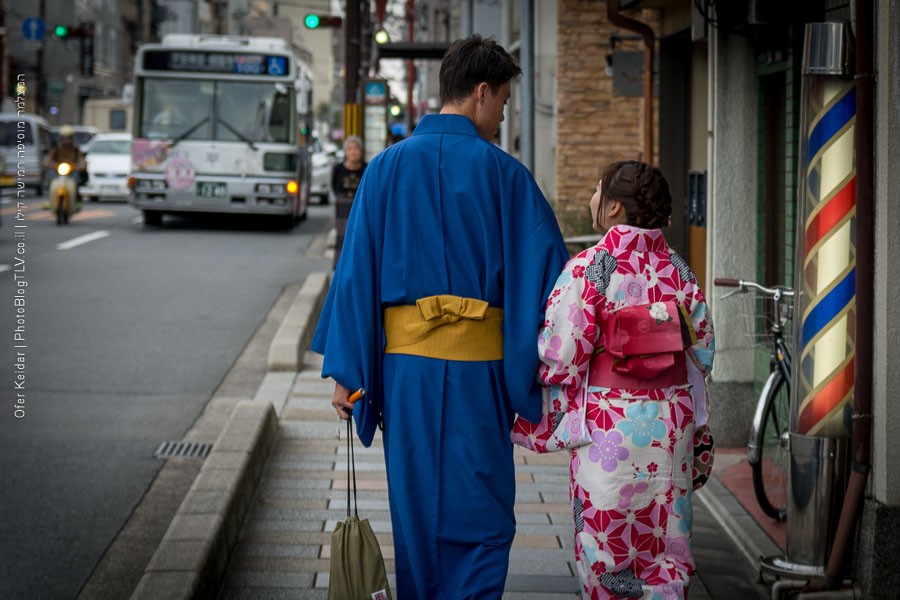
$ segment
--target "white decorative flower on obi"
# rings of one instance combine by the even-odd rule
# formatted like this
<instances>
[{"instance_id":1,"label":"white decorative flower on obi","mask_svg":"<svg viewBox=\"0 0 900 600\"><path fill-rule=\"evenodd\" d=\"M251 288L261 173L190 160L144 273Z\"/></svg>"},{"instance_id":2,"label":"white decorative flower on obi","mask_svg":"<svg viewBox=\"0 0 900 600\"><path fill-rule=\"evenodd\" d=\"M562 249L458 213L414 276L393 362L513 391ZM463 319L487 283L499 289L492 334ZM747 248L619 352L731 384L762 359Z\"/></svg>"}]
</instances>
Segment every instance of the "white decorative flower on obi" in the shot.
<instances>
[{"instance_id":1,"label":"white decorative flower on obi","mask_svg":"<svg viewBox=\"0 0 900 600\"><path fill-rule=\"evenodd\" d=\"M672 317L667 313L665 303L661 302L655 302L650 307L650 316L659 324L666 322L671 321Z\"/></svg>"}]
</instances>

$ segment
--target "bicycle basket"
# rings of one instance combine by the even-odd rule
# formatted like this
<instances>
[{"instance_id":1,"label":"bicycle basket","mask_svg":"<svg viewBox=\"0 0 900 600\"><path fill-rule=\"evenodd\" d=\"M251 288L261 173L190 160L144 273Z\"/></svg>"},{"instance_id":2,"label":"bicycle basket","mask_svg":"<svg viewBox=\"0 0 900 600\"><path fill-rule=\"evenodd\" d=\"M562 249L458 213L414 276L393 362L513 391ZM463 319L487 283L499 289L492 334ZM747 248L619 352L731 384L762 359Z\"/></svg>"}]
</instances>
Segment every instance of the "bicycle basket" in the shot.
<instances>
[{"instance_id":1,"label":"bicycle basket","mask_svg":"<svg viewBox=\"0 0 900 600\"><path fill-rule=\"evenodd\" d=\"M790 346L791 338L791 326L793 310L792 299L783 295L778 303L778 315L775 314L776 304L772 296L758 292L750 291L740 295L741 303L741 311L745 329L744 334L752 347L771 347L772 341L772 328L777 322L783 327L785 343Z\"/></svg>"}]
</instances>

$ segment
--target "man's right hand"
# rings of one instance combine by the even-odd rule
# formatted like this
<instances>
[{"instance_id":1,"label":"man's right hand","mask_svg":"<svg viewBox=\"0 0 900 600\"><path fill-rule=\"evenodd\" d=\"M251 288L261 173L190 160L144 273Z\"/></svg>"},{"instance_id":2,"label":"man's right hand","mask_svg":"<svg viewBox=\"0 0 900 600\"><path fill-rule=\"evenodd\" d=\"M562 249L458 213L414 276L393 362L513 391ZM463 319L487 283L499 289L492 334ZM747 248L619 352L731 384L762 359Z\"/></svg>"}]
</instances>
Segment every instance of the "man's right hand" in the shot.
<instances>
[{"instance_id":1,"label":"man's right hand","mask_svg":"<svg viewBox=\"0 0 900 600\"><path fill-rule=\"evenodd\" d=\"M336 382L331 404L335 409L342 420L347 420L352 413L353 405L349 400L351 393L349 389Z\"/></svg>"}]
</instances>

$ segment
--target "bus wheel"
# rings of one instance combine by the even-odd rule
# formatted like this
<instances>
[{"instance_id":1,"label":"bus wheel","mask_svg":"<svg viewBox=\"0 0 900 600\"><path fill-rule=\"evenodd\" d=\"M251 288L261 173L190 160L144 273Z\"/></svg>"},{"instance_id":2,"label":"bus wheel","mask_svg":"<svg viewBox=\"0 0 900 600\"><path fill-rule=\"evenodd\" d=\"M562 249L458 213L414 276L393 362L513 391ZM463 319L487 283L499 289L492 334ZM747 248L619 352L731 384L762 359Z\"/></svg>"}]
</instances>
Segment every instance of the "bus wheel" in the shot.
<instances>
[{"instance_id":1,"label":"bus wheel","mask_svg":"<svg viewBox=\"0 0 900 600\"><path fill-rule=\"evenodd\" d=\"M142 210L144 225L149 226L157 227L161 225L162 221L163 213L159 211L147 210Z\"/></svg>"}]
</instances>

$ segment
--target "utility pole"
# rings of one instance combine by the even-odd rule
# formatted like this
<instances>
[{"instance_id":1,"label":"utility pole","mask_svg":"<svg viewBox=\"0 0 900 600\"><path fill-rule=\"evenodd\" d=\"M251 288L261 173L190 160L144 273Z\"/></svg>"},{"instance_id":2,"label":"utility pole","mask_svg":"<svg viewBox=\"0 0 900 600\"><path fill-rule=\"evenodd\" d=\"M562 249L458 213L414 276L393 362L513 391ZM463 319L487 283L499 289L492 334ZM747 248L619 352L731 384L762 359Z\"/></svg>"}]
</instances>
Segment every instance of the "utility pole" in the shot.
<instances>
[{"instance_id":1,"label":"utility pole","mask_svg":"<svg viewBox=\"0 0 900 600\"><path fill-rule=\"evenodd\" d=\"M50 37L45 35L45 39L40 41L37 51L37 57L35 91L35 113L39 115L44 104L45 87L43 63L44 61L44 47ZM39 5L39 18L44 21L46 17L46 0L40 0Z\"/></svg>"},{"instance_id":2,"label":"utility pole","mask_svg":"<svg viewBox=\"0 0 900 600\"><path fill-rule=\"evenodd\" d=\"M523 70L522 85L522 129L520 143L521 162L533 173L535 167L534 160L535 156L534 123L534 89L535 77L534 26L533 19L534 7L533 0L522 0L521 4L520 53L520 64Z\"/></svg>"},{"instance_id":3,"label":"utility pole","mask_svg":"<svg viewBox=\"0 0 900 600\"><path fill-rule=\"evenodd\" d=\"M5 42L6 35L5 26L5 12L3 4L3 0L0 0L0 105L1 107L5 96L5 91L8 84L6 73L6 63L7 65Z\"/></svg>"},{"instance_id":4,"label":"utility pole","mask_svg":"<svg viewBox=\"0 0 900 600\"><path fill-rule=\"evenodd\" d=\"M359 90L360 49L361 41L361 13L360 8L361 0L348 0L346 10L346 18L344 36L344 83L345 93L344 116L344 132L345 138L350 135L363 136L362 123L362 114Z\"/></svg>"},{"instance_id":5,"label":"utility pole","mask_svg":"<svg viewBox=\"0 0 900 600\"><path fill-rule=\"evenodd\" d=\"M406 122L407 136L412 135L413 123L414 119L413 90L415 84L416 78L415 64L413 59L409 59L406 64L407 72L407 99ZM408 41L412 44L415 40L415 0L407 0L406 5L406 13L408 24Z\"/></svg>"},{"instance_id":6,"label":"utility pole","mask_svg":"<svg viewBox=\"0 0 900 600\"><path fill-rule=\"evenodd\" d=\"M373 31L371 13L368 0L363 0L361 12L360 35L361 44L360 48L361 52L360 74L363 79L367 78L370 72L372 56L372 49Z\"/></svg>"}]
</instances>

